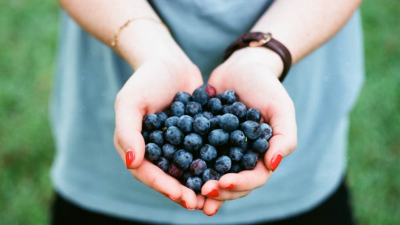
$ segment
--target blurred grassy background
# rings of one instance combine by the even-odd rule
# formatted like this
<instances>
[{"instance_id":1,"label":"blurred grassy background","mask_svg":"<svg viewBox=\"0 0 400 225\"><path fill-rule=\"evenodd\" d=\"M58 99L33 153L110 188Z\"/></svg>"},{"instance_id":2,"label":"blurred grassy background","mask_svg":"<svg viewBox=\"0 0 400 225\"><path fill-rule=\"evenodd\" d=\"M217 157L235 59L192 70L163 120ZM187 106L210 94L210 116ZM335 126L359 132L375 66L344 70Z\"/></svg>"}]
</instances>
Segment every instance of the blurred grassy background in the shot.
<instances>
[{"instance_id":1,"label":"blurred grassy background","mask_svg":"<svg viewBox=\"0 0 400 225\"><path fill-rule=\"evenodd\" d=\"M11 1L2 1L0 9L0 178L0 224L48 224L48 210L52 195L52 189L49 177L49 169L55 152L48 121L48 103L56 53L59 8L57 1L35 0L15 0ZM349 183L352 190L356 215L360 225L389 225L400 224L400 111L400 25L400 1L384 0L379 1L365 0L362 7L365 37L366 69L366 82L358 103L351 116L349 159Z\"/></svg>"}]
</instances>

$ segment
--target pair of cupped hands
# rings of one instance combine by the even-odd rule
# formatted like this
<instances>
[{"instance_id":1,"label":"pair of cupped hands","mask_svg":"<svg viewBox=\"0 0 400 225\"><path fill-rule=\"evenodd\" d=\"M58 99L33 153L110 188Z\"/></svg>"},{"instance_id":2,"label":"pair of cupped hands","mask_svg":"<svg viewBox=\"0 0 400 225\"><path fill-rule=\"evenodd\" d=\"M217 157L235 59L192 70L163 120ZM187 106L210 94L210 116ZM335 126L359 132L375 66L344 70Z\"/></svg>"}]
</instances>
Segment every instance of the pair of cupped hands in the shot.
<instances>
[{"instance_id":1,"label":"pair of cupped hands","mask_svg":"<svg viewBox=\"0 0 400 225\"><path fill-rule=\"evenodd\" d=\"M147 114L165 110L172 102L177 92L183 91L191 94L196 89L204 83L199 69L191 62L187 56L173 57L163 57L147 60L140 65L118 94L115 102L116 126L114 137L115 146L123 161L127 162L126 151L132 151L127 167L135 178L189 210L203 210L204 214L210 216L214 215L226 200L232 200L246 196L251 193L253 189L259 188L265 184L279 163L281 158L290 154L295 148L297 144L297 129L293 102L278 78L283 65L275 65L276 59L275 53L263 48L246 48L235 52L232 56L213 71L208 83L214 87L219 94L229 89L234 90L238 95L240 100L249 108L255 108L260 110L263 121L271 125L273 132L273 136L269 142L270 146L265 156L261 157L254 170L243 171L237 174L229 173L222 176L219 181L213 180L207 181L202 188L201 194L197 194L144 158L145 152L145 143L141 134L143 117Z\"/></svg>"}]
</instances>

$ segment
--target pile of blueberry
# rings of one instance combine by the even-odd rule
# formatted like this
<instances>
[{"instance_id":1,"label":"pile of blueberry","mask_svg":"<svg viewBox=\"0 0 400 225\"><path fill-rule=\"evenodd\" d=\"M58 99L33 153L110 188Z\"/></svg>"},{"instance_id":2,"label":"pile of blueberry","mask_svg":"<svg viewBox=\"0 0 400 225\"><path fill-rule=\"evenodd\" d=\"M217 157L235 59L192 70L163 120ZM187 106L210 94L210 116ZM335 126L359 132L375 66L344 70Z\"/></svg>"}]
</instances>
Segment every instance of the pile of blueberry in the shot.
<instances>
[{"instance_id":1,"label":"pile of blueberry","mask_svg":"<svg viewBox=\"0 0 400 225\"><path fill-rule=\"evenodd\" d=\"M201 190L202 185L209 180L217 180L226 173L237 173L243 170L252 170L256 166L259 155L265 153L269 146L268 141L272 135L272 128L266 123L260 123L261 117L260 111L253 108L247 109L243 103L238 101L238 98L234 91L228 89L225 93L216 95L215 89L207 84L195 90L192 95L185 92L179 92L175 97L174 102L170 105L170 109L165 111L146 115L143 121L143 129L142 134L146 142L145 153L146 158L170 175L174 177L197 193Z\"/></svg>"}]
</instances>

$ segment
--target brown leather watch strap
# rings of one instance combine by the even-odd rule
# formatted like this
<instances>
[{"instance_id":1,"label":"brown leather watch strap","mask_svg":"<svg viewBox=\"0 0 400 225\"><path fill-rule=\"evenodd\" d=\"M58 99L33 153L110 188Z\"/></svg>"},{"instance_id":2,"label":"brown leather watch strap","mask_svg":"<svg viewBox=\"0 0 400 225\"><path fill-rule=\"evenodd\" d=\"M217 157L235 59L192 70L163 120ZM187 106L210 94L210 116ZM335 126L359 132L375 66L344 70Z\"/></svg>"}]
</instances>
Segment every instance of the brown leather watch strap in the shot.
<instances>
[{"instance_id":1,"label":"brown leather watch strap","mask_svg":"<svg viewBox=\"0 0 400 225\"><path fill-rule=\"evenodd\" d=\"M235 51L247 47L259 47L263 46L275 52L279 55L283 62L284 66L283 71L279 79L282 82L286 76L292 64L292 58L290 53L288 49L281 43L272 37L271 33L253 32L248 32L243 35L229 46L226 50L224 60L228 59Z\"/></svg>"}]
</instances>

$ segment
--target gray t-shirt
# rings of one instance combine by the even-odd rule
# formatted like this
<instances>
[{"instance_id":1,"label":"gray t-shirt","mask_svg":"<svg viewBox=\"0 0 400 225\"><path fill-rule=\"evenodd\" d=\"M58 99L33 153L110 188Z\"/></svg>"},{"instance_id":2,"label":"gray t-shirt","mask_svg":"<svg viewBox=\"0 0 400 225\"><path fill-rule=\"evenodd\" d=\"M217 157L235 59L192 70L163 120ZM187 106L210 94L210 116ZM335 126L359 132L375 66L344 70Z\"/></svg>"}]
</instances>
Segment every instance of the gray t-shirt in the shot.
<instances>
[{"instance_id":1,"label":"gray t-shirt","mask_svg":"<svg viewBox=\"0 0 400 225\"><path fill-rule=\"evenodd\" d=\"M340 32L327 43L293 66L285 81L284 85L295 104L298 129L298 146L295 152L283 160L266 185L253 191L249 196L232 201L227 201L214 217L208 218L200 211L188 211L133 178L114 149L113 136L115 115L113 106L116 95L126 81L133 72L131 68L109 48L82 30L67 14L63 12L57 72L53 94L52 109L52 122L57 151L51 174L55 189L65 198L86 209L118 217L153 222L191 224L244 223L272 220L302 213L316 206L334 192L343 178L345 172L348 123L348 115L354 104L363 82L363 57L360 15L357 11ZM272 1L251 1L247 0L225 1L220 0L166 1L152 1L153 6L170 29L176 40L194 63L200 68L206 81L211 71L221 63L224 49L239 36L249 30L270 5Z\"/></svg>"}]
</instances>

